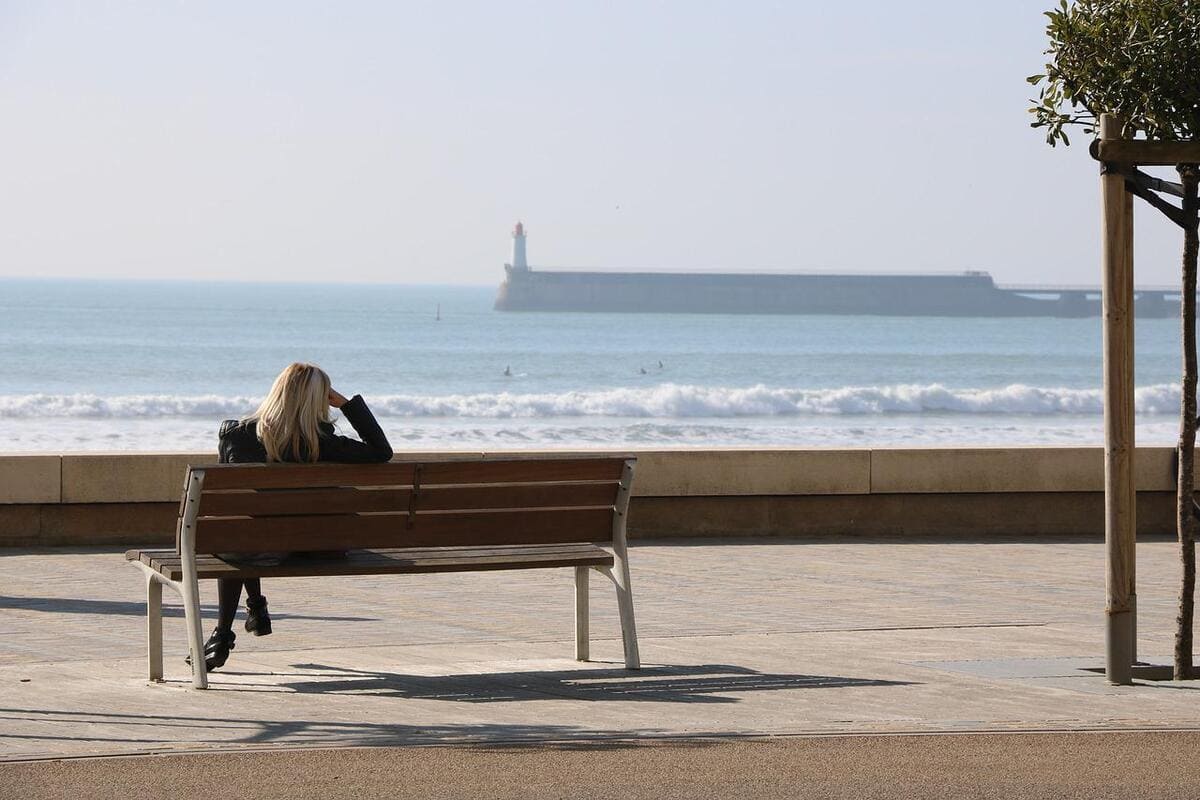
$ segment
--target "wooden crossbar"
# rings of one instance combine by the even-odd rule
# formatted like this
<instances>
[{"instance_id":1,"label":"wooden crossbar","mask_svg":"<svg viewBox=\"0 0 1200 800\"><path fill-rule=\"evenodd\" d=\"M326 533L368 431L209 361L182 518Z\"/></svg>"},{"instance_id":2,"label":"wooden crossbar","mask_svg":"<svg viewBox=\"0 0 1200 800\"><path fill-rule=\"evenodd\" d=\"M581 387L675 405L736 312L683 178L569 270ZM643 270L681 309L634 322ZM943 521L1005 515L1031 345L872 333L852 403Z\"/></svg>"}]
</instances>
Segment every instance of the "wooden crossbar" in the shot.
<instances>
[{"instance_id":1,"label":"wooden crossbar","mask_svg":"<svg viewBox=\"0 0 1200 800\"><path fill-rule=\"evenodd\" d=\"M1092 145L1092 155L1098 160L1115 164L1157 166L1174 166L1180 164L1200 164L1200 141L1157 141L1114 139L1098 139Z\"/></svg>"}]
</instances>

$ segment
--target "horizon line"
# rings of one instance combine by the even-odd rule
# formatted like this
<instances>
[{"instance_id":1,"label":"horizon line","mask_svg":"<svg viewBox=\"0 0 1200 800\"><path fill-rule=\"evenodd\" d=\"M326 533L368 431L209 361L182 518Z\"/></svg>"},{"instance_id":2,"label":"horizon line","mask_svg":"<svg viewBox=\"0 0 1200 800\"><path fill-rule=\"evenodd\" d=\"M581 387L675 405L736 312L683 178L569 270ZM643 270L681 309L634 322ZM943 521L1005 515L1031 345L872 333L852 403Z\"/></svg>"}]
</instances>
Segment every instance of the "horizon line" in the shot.
<instances>
[{"instance_id":1,"label":"horizon line","mask_svg":"<svg viewBox=\"0 0 1200 800\"><path fill-rule=\"evenodd\" d=\"M173 284L224 284L247 285L330 286L375 286L441 288L494 288L498 284L468 283L427 283L388 281L354 280L308 280L251 278L142 277L120 276L25 276L0 274L0 281L49 282L107 282Z\"/></svg>"}]
</instances>

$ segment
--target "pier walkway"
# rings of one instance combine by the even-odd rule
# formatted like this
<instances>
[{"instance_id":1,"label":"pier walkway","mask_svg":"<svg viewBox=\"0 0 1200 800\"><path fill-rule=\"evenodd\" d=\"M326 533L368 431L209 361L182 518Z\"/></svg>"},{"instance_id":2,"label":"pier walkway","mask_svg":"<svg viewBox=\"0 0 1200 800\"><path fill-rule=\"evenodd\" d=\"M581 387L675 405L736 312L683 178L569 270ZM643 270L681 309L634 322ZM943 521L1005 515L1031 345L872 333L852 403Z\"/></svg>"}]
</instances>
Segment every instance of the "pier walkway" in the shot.
<instances>
[{"instance_id":1,"label":"pier walkway","mask_svg":"<svg viewBox=\"0 0 1200 800\"><path fill-rule=\"evenodd\" d=\"M415 779L429 759L485 758L505 748L532 746L558 764L591 747L618 761L623 750L650 746L643 768L668 749L686 760L700 747L735 737L744 751L714 748L707 769L724 758L746 766L762 756L756 747L854 748L854 739L811 741L810 735L943 734L1070 731L1095 753L1116 745L1092 731L1155 731L1134 738L1160 759L1198 752L1194 731L1200 728L1200 685L1139 679L1134 687L1109 687L1103 677L1103 546L1078 539L980 541L701 539L636 543L630 558L644 670L624 672L614 597L598 580L592 591L592 663L572 661L572 583L569 570L264 582L276 627L271 637L240 635L229 662L206 691L189 690L181 607L165 608L166 684L145 681L142 576L124 563L118 549L0 550L0 762L116 755L266 753L308 770L332 756L281 755L302 748L380 748L415 745L472 746L465 750L405 750ZM1171 650L1177 565L1174 542L1157 540L1139 544L1140 654L1164 664ZM1036 761L1055 749L991 736ZM0 782L19 779L37 764L0 763ZM391 750L345 750L340 763L345 766ZM946 740L950 751L975 737L923 738L909 752ZM207 582L201 594L210 616L216 588ZM1143 758L1142 772L1161 769Z\"/></svg>"}]
</instances>

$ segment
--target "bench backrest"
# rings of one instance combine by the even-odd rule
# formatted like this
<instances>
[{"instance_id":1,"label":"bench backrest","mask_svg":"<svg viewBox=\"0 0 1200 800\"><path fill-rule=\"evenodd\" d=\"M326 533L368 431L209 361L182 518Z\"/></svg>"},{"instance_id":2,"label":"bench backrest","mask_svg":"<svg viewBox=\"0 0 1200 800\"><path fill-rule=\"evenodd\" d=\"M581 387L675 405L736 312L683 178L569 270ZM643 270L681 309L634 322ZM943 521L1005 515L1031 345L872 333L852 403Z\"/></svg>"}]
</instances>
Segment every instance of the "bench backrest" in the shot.
<instances>
[{"instance_id":1,"label":"bench backrest","mask_svg":"<svg viewBox=\"0 0 1200 800\"><path fill-rule=\"evenodd\" d=\"M294 465L233 464L190 467L180 512L178 543L193 540L196 553L335 550L339 549L609 542L619 536L624 547L624 520L634 464L633 457L592 457L480 459L357 465L333 464Z\"/></svg>"}]
</instances>

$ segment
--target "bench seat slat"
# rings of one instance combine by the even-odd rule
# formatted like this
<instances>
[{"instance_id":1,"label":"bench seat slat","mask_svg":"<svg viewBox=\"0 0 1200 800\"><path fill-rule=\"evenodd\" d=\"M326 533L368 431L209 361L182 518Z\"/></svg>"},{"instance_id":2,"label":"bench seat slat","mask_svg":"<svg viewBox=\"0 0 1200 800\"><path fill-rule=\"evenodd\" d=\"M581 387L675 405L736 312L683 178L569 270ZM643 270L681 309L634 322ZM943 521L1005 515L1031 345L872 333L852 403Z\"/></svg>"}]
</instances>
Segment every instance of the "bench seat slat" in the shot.
<instances>
[{"instance_id":1,"label":"bench seat slat","mask_svg":"<svg viewBox=\"0 0 1200 800\"><path fill-rule=\"evenodd\" d=\"M197 555L198 577L202 579L225 577L281 577L380 574L404 574L581 566L613 566L613 555L605 549L592 545L562 545L542 547L484 547L359 550L350 550L345 557L289 559L275 566L234 565L212 555ZM174 550L134 550L126 553L127 560L139 560L171 580L183 580L180 555Z\"/></svg>"},{"instance_id":2,"label":"bench seat slat","mask_svg":"<svg viewBox=\"0 0 1200 800\"><path fill-rule=\"evenodd\" d=\"M411 548L373 548L368 552L385 552L406 553L415 558L423 558L433 556L487 554L522 554L591 552L597 549L594 545L583 543L564 543L544 545L479 546L478 547L446 546ZM124 553L126 560L139 560L148 565L154 560L172 560L179 563L181 556L177 550L166 548L132 549ZM220 557L212 554L199 553L196 557L199 564L207 560L224 563Z\"/></svg>"}]
</instances>

